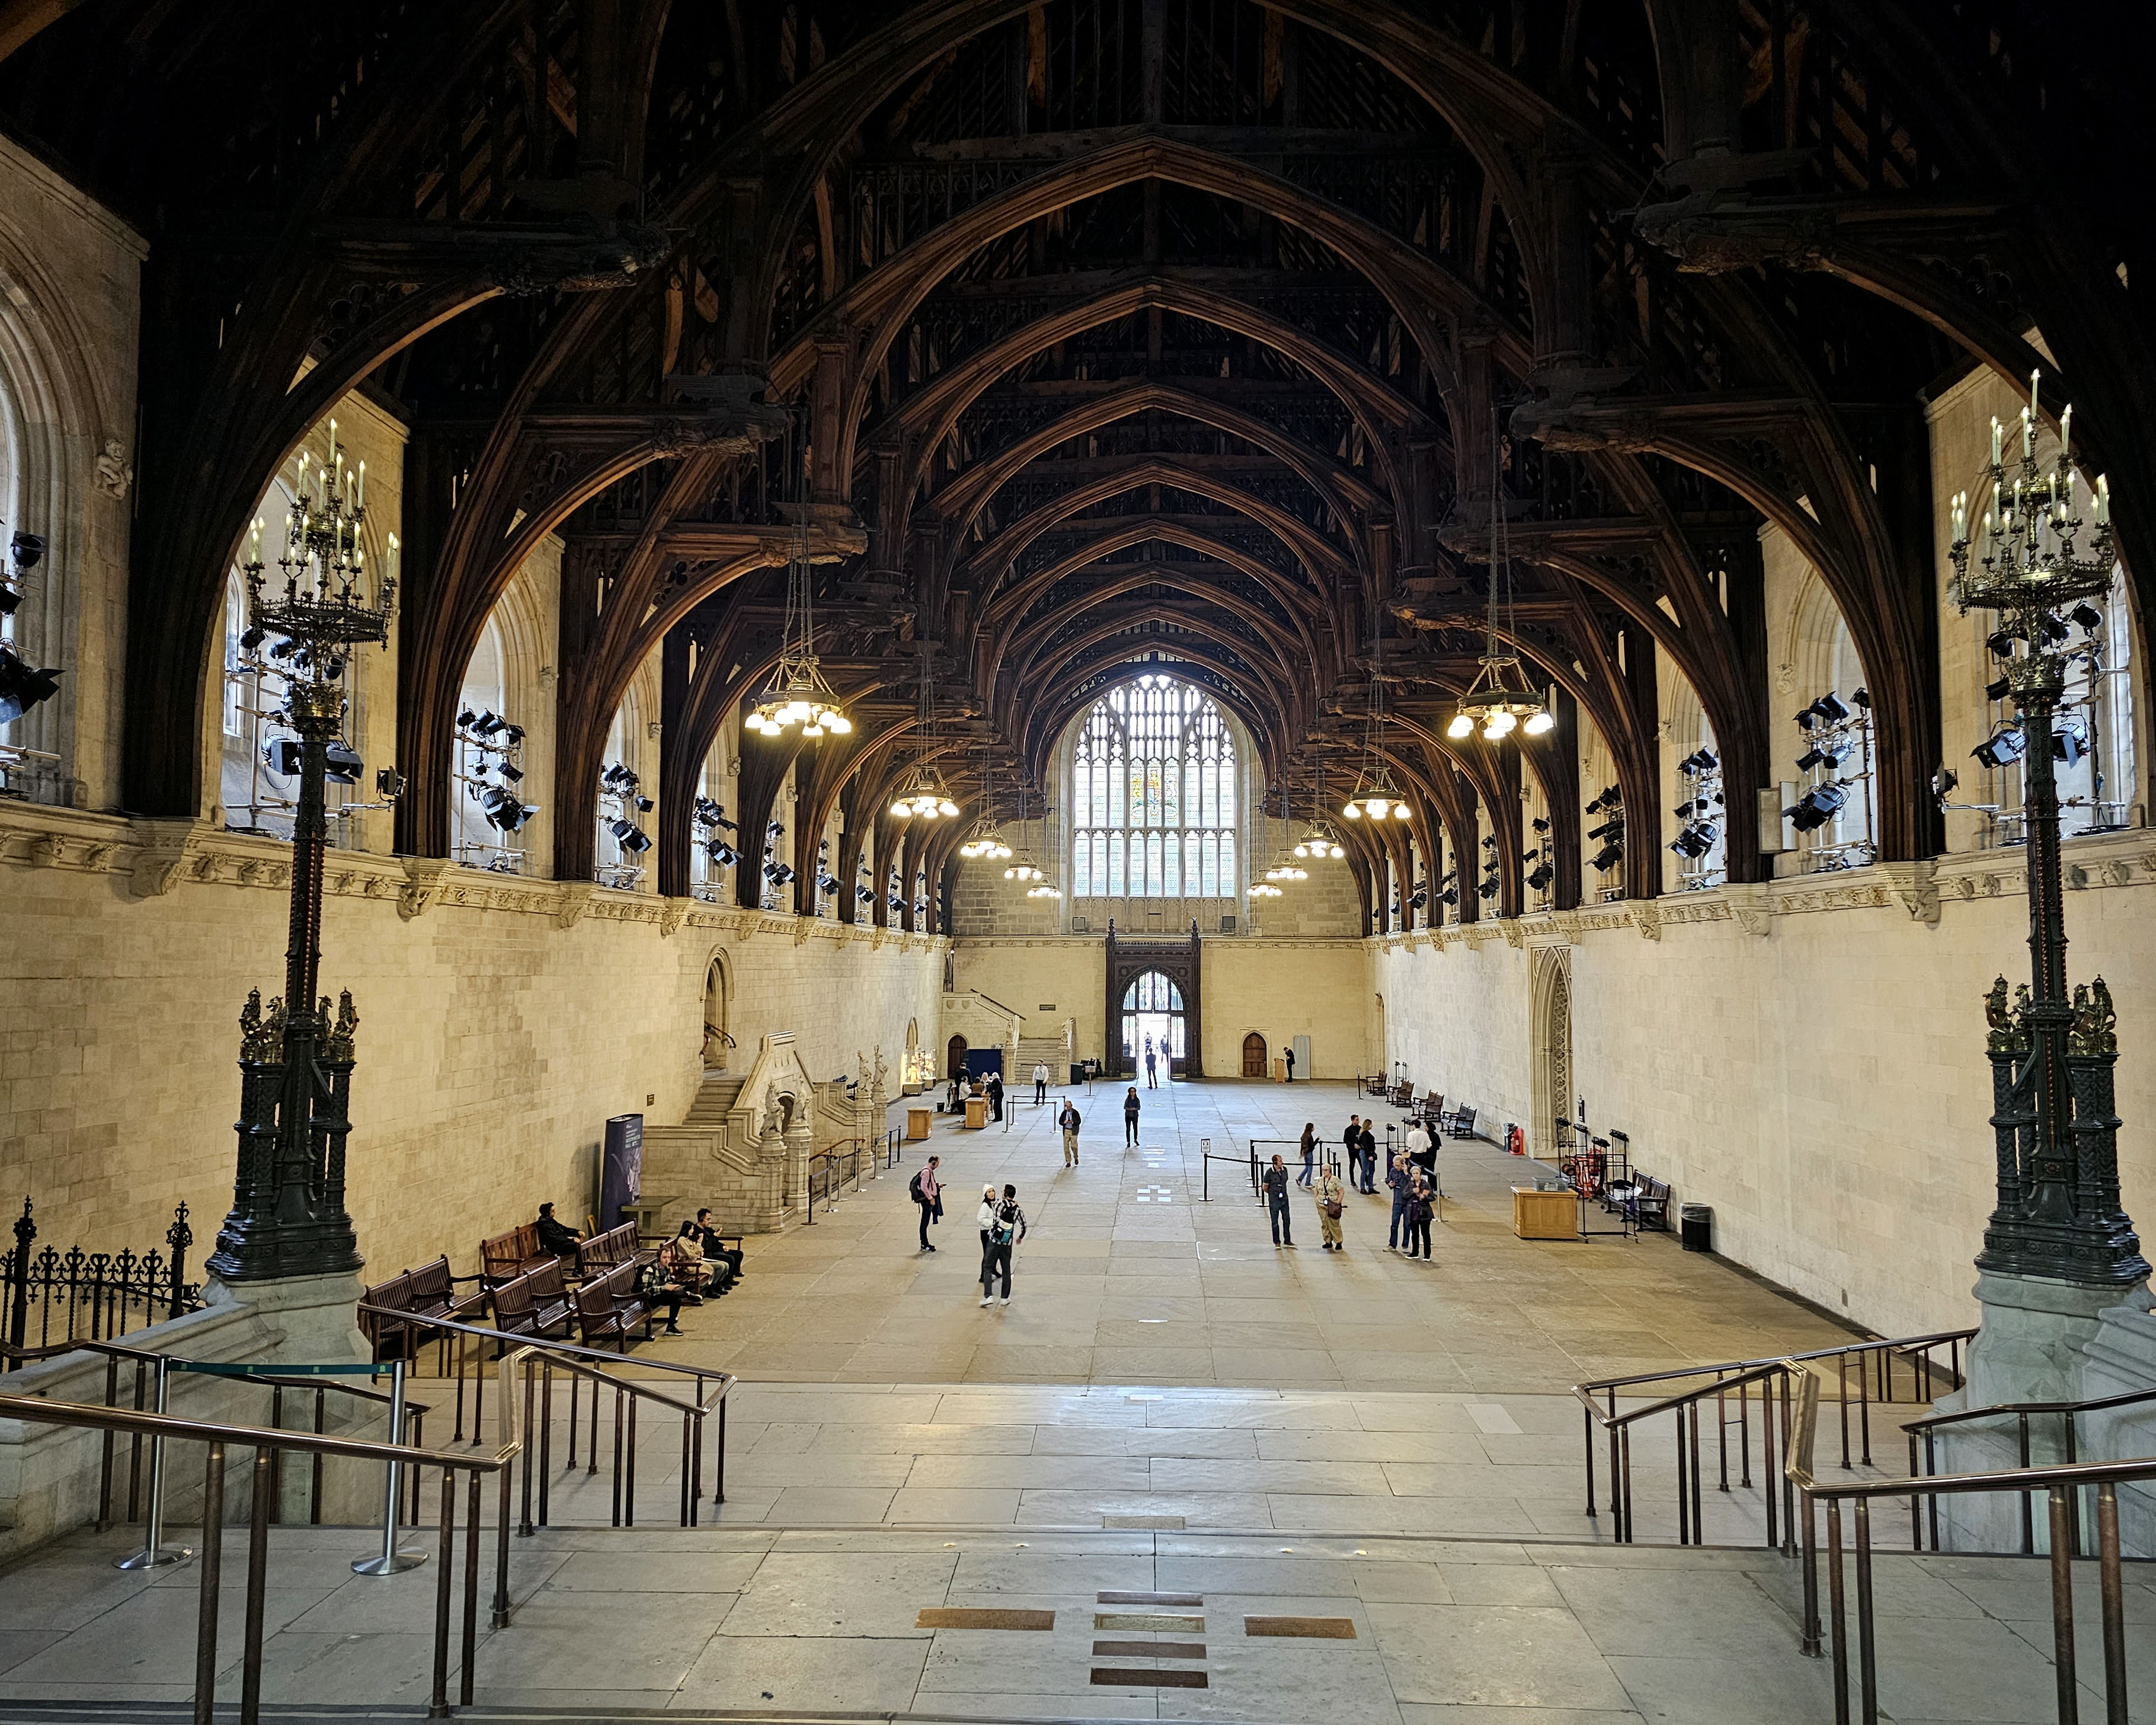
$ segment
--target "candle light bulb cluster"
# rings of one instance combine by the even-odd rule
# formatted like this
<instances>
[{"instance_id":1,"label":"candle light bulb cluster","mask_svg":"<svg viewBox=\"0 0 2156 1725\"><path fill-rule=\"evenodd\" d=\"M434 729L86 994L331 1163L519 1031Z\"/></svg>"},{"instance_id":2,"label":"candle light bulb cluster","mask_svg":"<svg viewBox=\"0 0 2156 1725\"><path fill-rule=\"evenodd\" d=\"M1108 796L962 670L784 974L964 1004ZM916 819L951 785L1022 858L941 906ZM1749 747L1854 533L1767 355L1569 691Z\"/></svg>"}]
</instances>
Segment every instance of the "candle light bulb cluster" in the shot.
<instances>
[{"instance_id":1,"label":"candle light bulb cluster","mask_svg":"<svg viewBox=\"0 0 2156 1725\"><path fill-rule=\"evenodd\" d=\"M388 535L380 570L370 572L363 532L367 516L365 462L350 463L337 440L337 421L328 420L328 454L318 459L310 450L300 453L276 566L284 577L281 593L265 593L264 522L259 516L251 523L242 573L249 589L249 619L252 628L289 639L299 650L289 654L290 675L314 685L336 682L343 674L342 649L365 644L387 644L399 573L400 547L397 534Z\"/></svg>"}]
</instances>

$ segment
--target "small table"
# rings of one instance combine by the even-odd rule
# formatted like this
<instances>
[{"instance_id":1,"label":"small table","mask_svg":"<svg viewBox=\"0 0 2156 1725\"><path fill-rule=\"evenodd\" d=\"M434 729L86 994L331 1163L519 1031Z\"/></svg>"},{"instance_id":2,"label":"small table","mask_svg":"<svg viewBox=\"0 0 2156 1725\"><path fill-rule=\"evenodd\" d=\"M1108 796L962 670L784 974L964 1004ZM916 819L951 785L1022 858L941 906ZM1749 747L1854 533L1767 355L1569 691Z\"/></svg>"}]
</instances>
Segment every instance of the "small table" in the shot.
<instances>
[{"instance_id":1,"label":"small table","mask_svg":"<svg viewBox=\"0 0 2156 1725\"><path fill-rule=\"evenodd\" d=\"M1537 1240L1571 1240L1577 1237L1576 1195L1568 1187L1548 1191L1516 1185L1512 1188L1513 1197L1513 1229L1517 1238Z\"/></svg>"},{"instance_id":2,"label":"small table","mask_svg":"<svg viewBox=\"0 0 2156 1725\"><path fill-rule=\"evenodd\" d=\"M979 1129L986 1127L988 1106L988 1100L983 1096L969 1096L965 1100L963 1125L966 1129Z\"/></svg>"},{"instance_id":3,"label":"small table","mask_svg":"<svg viewBox=\"0 0 2156 1725\"><path fill-rule=\"evenodd\" d=\"M660 1215L665 1208L680 1201L678 1194L644 1194L637 1199L626 1202L621 1207L622 1210L635 1222L640 1236L657 1233Z\"/></svg>"},{"instance_id":4,"label":"small table","mask_svg":"<svg viewBox=\"0 0 2156 1725\"><path fill-rule=\"evenodd\" d=\"M910 1106L906 1109L907 1136L909 1141L927 1140L931 1137L933 1113L932 1108L925 1106Z\"/></svg>"}]
</instances>

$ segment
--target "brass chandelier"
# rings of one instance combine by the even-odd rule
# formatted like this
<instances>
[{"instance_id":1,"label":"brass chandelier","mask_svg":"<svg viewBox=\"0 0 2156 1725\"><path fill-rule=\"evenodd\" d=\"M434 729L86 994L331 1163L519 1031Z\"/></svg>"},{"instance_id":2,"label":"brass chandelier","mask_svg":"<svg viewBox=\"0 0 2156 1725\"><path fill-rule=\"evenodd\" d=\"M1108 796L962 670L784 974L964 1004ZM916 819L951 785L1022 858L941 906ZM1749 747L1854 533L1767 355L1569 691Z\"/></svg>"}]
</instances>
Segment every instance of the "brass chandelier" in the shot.
<instances>
[{"instance_id":1,"label":"brass chandelier","mask_svg":"<svg viewBox=\"0 0 2156 1725\"><path fill-rule=\"evenodd\" d=\"M919 737L920 757L906 777L889 808L893 818L928 820L956 818L963 812L947 788L939 771L933 765L935 712L932 684L932 646L925 643L916 643L921 658L916 729Z\"/></svg>"},{"instance_id":2,"label":"brass chandelier","mask_svg":"<svg viewBox=\"0 0 2156 1725\"><path fill-rule=\"evenodd\" d=\"M747 729L774 739L798 722L803 739L819 740L825 735L847 735L854 727L839 706L839 697L821 673L814 648L813 616L813 578L805 507L798 521L794 555L788 563L786 606L781 651L773 681L744 721Z\"/></svg>"},{"instance_id":3,"label":"brass chandelier","mask_svg":"<svg viewBox=\"0 0 2156 1725\"><path fill-rule=\"evenodd\" d=\"M1501 437L1493 415L1490 475L1491 532L1488 605L1484 648L1476 676L1460 701L1445 734L1453 740L1465 740L1480 725L1485 742L1499 742L1517 727L1530 737L1545 734L1555 721L1540 693L1528 680L1526 669L1510 641L1518 636L1503 495L1498 481L1502 457Z\"/></svg>"}]
</instances>

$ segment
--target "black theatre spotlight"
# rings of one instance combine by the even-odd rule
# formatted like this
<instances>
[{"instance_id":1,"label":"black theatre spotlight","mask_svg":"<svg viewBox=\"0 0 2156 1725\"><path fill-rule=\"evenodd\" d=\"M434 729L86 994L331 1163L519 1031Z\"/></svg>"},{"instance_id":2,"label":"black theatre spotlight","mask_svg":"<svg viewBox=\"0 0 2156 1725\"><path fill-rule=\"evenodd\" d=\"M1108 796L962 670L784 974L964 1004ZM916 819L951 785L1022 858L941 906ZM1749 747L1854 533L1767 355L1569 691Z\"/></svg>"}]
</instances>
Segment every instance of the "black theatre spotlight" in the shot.
<instances>
[{"instance_id":1,"label":"black theatre spotlight","mask_svg":"<svg viewBox=\"0 0 2156 1725\"><path fill-rule=\"evenodd\" d=\"M501 735L504 746L513 747L521 742L525 733L523 727L512 724L508 724L504 726Z\"/></svg>"},{"instance_id":2,"label":"black theatre spotlight","mask_svg":"<svg viewBox=\"0 0 2156 1725\"><path fill-rule=\"evenodd\" d=\"M470 727L476 735L485 737L490 737L506 726L506 722L490 710L482 709Z\"/></svg>"},{"instance_id":3,"label":"black theatre spotlight","mask_svg":"<svg viewBox=\"0 0 2156 1725\"><path fill-rule=\"evenodd\" d=\"M1943 766L1935 772L1931 783L1934 795L1943 803L1946 798L1958 785L1958 775L1952 770Z\"/></svg>"},{"instance_id":4,"label":"black theatre spotlight","mask_svg":"<svg viewBox=\"0 0 2156 1725\"><path fill-rule=\"evenodd\" d=\"M835 877L825 874L817 876L817 885L820 894L825 896L834 895L839 891L841 884Z\"/></svg>"},{"instance_id":5,"label":"black theatre spotlight","mask_svg":"<svg viewBox=\"0 0 2156 1725\"><path fill-rule=\"evenodd\" d=\"M636 830L634 823L625 819L618 818L608 823L608 830L618 841L625 843L629 836Z\"/></svg>"},{"instance_id":6,"label":"black theatre spotlight","mask_svg":"<svg viewBox=\"0 0 2156 1725\"><path fill-rule=\"evenodd\" d=\"M2014 629L2001 629L1987 637L1986 646L1992 655L2001 659L2011 659L2015 655L2018 626Z\"/></svg>"},{"instance_id":7,"label":"black theatre spotlight","mask_svg":"<svg viewBox=\"0 0 2156 1725\"><path fill-rule=\"evenodd\" d=\"M515 783L520 782L524 776L523 771L506 759L495 765L495 770L506 783Z\"/></svg>"},{"instance_id":8,"label":"black theatre spotlight","mask_svg":"<svg viewBox=\"0 0 2156 1725\"><path fill-rule=\"evenodd\" d=\"M1551 825L1548 819L1542 817L1535 817L1531 823L1533 830L1539 834L1548 834L1551 830Z\"/></svg>"},{"instance_id":9,"label":"black theatre spotlight","mask_svg":"<svg viewBox=\"0 0 2156 1725\"><path fill-rule=\"evenodd\" d=\"M858 902L864 904L873 904L875 897L872 890L865 886L856 886L855 896Z\"/></svg>"},{"instance_id":10,"label":"black theatre spotlight","mask_svg":"<svg viewBox=\"0 0 2156 1725\"><path fill-rule=\"evenodd\" d=\"M1457 887L1449 887L1440 895L1440 902L1447 906L1456 906L1460 901Z\"/></svg>"},{"instance_id":11,"label":"black theatre spotlight","mask_svg":"<svg viewBox=\"0 0 2156 1725\"><path fill-rule=\"evenodd\" d=\"M377 794L388 800L394 800L403 794L407 782L405 776L393 767L377 769L375 778Z\"/></svg>"},{"instance_id":12,"label":"black theatre spotlight","mask_svg":"<svg viewBox=\"0 0 2156 1725\"><path fill-rule=\"evenodd\" d=\"M1553 879L1554 870L1551 865L1545 863L1539 865L1527 876L1527 885L1532 890L1540 891L1547 889Z\"/></svg>"},{"instance_id":13,"label":"black theatre spotlight","mask_svg":"<svg viewBox=\"0 0 2156 1725\"><path fill-rule=\"evenodd\" d=\"M706 855L711 863L721 867L732 866L738 859L732 847L721 840L713 840L706 847Z\"/></svg>"},{"instance_id":14,"label":"black theatre spotlight","mask_svg":"<svg viewBox=\"0 0 2156 1725\"><path fill-rule=\"evenodd\" d=\"M18 572L24 572L36 566L42 559L47 547L47 542L44 536L19 531L13 535L11 547L12 558Z\"/></svg>"},{"instance_id":15,"label":"black theatre spotlight","mask_svg":"<svg viewBox=\"0 0 2156 1725\"><path fill-rule=\"evenodd\" d=\"M2010 692L2010 678L2002 676L1985 685L1984 694L1987 700L1995 701L2007 699Z\"/></svg>"},{"instance_id":16,"label":"black theatre spotlight","mask_svg":"<svg viewBox=\"0 0 2156 1725\"><path fill-rule=\"evenodd\" d=\"M270 771L280 776L291 777L299 773L304 747L297 737L272 737L262 746L262 757Z\"/></svg>"},{"instance_id":17,"label":"black theatre spotlight","mask_svg":"<svg viewBox=\"0 0 2156 1725\"><path fill-rule=\"evenodd\" d=\"M647 796L638 794L633 798L635 807L639 813L649 813L654 806L653 800Z\"/></svg>"},{"instance_id":18,"label":"black theatre spotlight","mask_svg":"<svg viewBox=\"0 0 2156 1725\"><path fill-rule=\"evenodd\" d=\"M1867 688L1860 687L1854 691L1851 698L1855 705L1859 708L1868 712L1871 706L1871 699Z\"/></svg>"},{"instance_id":19,"label":"black theatre spotlight","mask_svg":"<svg viewBox=\"0 0 2156 1725\"><path fill-rule=\"evenodd\" d=\"M2079 721L2071 721L2052 735L2052 750L2055 759L2069 767L2076 766L2088 751L2088 735L2086 727Z\"/></svg>"},{"instance_id":20,"label":"black theatre spotlight","mask_svg":"<svg viewBox=\"0 0 2156 1725\"><path fill-rule=\"evenodd\" d=\"M1590 840L1600 840L1614 834L1621 837L1622 829L1621 822L1611 820L1588 831L1585 836Z\"/></svg>"},{"instance_id":21,"label":"black theatre spotlight","mask_svg":"<svg viewBox=\"0 0 2156 1725\"><path fill-rule=\"evenodd\" d=\"M58 668L36 668L3 645L0 645L0 724L18 718L30 708L58 692L58 678L64 673Z\"/></svg>"},{"instance_id":22,"label":"black theatre spotlight","mask_svg":"<svg viewBox=\"0 0 2156 1725\"><path fill-rule=\"evenodd\" d=\"M634 855L651 849L653 842L650 838L639 829L632 829L630 834L621 841L622 850Z\"/></svg>"},{"instance_id":23,"label":"black theatre spotlight","mask_svg":"<svg viewBox=\"0 0 2156 1725\"><path fill-rule=\"evenodd\" d=\"M1851 710L1834 692L1830 691L1819 698L1811 709L1823 722L1831 725L1841 723L1850 716Z\"/></svg>"},{"instance_id":24,"label":"black theatre spotlight","mask_svg":"<svg viewBox=\"0 0 2156 1725\"><path fill-rule=\"evenodd\" d=\"M357 783L363 770L363 762L357 752L341 742L332 742L325 747L325 776L331 781L347 784Z\"/></svg>"},{"instance_id":25,"label":"black theatre spotlight","mask_svg":"<svg viewBox=\"0 0 2156 1725\"><path fill-rule=\"evenodd\" d=\"M2068 637L2070 631L2066 623L2052 612L2046 611L2040 615L2038 626L2041 644L2051 644L2063 641Z\"/></svg>"},{"instance_id":26,"label":"black theatre spotlight","mask_svg":"<svg viewBox=\"0 0 2156 1725\"><path fill-rule=\"evenodd\" d=\"M1988 768L1995 768L2020 758L2025 750L2026 739L2019 727L2003 727L1990 738L1972 751L1973 757Z\"/></svg>"},{"instance_id":27,"label":"black theatre spotlight","mask_svg":"<svg viewBox=\"0 0 2156 1725\"><path fill-rule=\"evenodd\" d=\"M238 644L243 653L253 653L260 647L266 637L266 632L259 624L248 627L239 636Z\"/></svg>"},{"instance_id":28,"label":"black theatre spotlight","mask_svg":"<svg viewBox=\"0 0 2156 1725\"><path fill-rule=\"evenodd\" d=\"M1590 865L1597 870L1605 872L1622 860L1623 852L1621 845L1607 844L1590 860Z\"/></svg>"},{"instance_id":29,"label":"black theatre spotlight","mask_svg":"<svg viewBox=\"0 0 2156 1725\"><path fill-rule=\"evenodd\" d=\"M1809 771L1825 763L1826 757L1824 752L1818 747L1813 747L1797 758L1795 763L1797 769L1800 771Z\"/></svg>"},{"instance_id":30,"label":"black theatre spotlight","mask_svg":"<svg viewBox=\"0 0 2156 1725\"><path fill-rule=\"evenodd\" d=\"M2086 634L2092 636L2102 625L2104 619L2102 613L2084 601L2076 604L2069 614L2071 621L2081 627Z\"/></svg>"}]
</instances>

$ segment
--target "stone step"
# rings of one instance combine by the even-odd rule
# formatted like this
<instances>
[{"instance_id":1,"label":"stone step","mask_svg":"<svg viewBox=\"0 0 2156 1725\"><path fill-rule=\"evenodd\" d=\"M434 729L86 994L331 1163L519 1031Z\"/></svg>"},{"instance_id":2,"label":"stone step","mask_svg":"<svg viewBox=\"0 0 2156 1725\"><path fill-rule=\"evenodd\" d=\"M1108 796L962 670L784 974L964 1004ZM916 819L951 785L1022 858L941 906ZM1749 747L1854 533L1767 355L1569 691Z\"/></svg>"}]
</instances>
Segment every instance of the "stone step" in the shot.
<instances>
[{"instance_id":1,"label":"stone step","mask_svg":"<svg viewBox=\"0 0 2156 1725\"><path fill-rule=\"evenodd\" d=\"M730 1111L733 1108L746 1082L745 1077L706 1077L691 1105L684 1124L691 1126L714 1127L722 1124Z\"/></svg>"}]
</instances>

